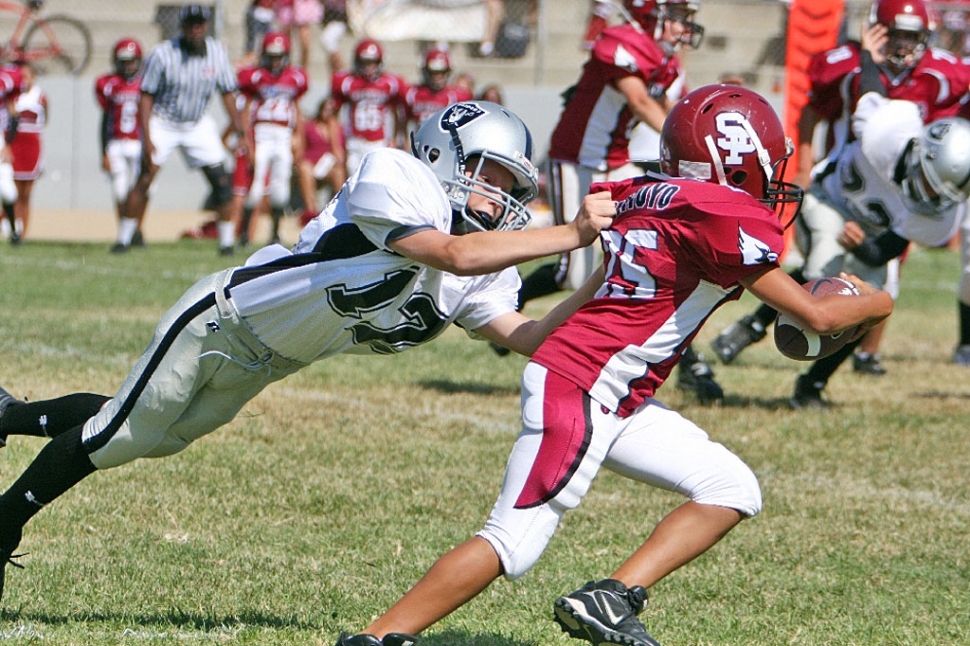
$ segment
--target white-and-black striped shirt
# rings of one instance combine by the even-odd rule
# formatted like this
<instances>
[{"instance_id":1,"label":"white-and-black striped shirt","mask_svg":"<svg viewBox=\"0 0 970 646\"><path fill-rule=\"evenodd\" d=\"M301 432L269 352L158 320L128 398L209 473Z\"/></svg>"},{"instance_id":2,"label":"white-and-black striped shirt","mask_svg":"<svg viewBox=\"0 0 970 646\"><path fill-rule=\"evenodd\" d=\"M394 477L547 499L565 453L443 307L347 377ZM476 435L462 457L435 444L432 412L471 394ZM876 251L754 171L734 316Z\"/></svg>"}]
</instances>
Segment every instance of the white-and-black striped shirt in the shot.
<instances>
[{"instance_id":1,"label":"white-and-black striped shirt","mask_svg":"<svg viewBox=\"0 0 970 646\"><path fill-rule=\"evenodd\" d=\"M180 36L153 47L146 60L140 90L155 96L153 112L170 121L178 123L194 123L204 115L212 94L216 90L223 94L237 90L237 78L225 47L212 37L205 37L205 54L198 55L190 54L181 44Z\"/></svg>"}]
</instances>

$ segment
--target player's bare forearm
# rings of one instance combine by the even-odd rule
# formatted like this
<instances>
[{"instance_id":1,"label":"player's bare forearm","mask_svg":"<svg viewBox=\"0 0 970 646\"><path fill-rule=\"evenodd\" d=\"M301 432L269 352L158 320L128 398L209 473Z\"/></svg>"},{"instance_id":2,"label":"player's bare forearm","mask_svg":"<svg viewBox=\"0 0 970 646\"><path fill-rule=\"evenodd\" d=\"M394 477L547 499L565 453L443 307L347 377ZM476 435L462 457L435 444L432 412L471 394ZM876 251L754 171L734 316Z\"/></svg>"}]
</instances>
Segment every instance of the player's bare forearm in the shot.
<instances>
[{"instance_id":1,"label":"player's bare forearm","mask_svg":"<svg viewBox=\"0 0 970 646\"><path fill-rule=\"evenodd\" d=\"M477 330L487 339L525 356L531 356L550 333L570 316L584 303L592 297L603 282L605 274L605 270L601 267L590 276L583 286L558 304L545 316L539 320L533 320L517 312L504 315Z\"/></svg>"},{"instance_id":2,"label":"player's bare forearm","mask_svg":"<svg viewBox=\"0 0 970 646\"><path fill-rule=\"evenodd\" d=\"M777 266L744 278L740 281L753 295L795 321L798 325L818 334L834 334L859 325L870 326L889 316L893 308L892 298L887 292L873 288L856 277L846 276L846 280L864 285L860 296L850 296L832 295L820 297L808 293L786 273Z\"/></svg>"},{"instance_id":3,"label":"player's bare forearm","mask_svg":"<svg viewBox=\"0 0 970 646\"><path fill-rule=\"evenodd\" d=\"M568 224L534 230L475 232L456 236L437 231L425 230L397 241L390 245L393 250L429 266L458 275L478 275L492 273L528 261L566 252L589 245L597 238L599 231L609 226L615 213L615 204L606 191L586 196L575 220Z\"/></svg>"}]
</instances>

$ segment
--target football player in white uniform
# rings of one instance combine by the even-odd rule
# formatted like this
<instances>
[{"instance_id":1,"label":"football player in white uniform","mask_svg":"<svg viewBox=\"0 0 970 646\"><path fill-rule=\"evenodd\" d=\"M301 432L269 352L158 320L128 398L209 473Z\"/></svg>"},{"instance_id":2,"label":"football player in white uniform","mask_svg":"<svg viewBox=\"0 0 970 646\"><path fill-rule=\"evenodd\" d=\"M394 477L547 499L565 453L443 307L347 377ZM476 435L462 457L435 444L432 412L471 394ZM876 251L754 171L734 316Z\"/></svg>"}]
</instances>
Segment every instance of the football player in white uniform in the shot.
<instances>
[{"instance_id":1,"label":"football player in white uniform","mask_svg":"<svg viewBox=\"0 0 970 646\"><path fill-rule=\"evenodd\" d=\"M798 243L806 258L800 271L806 280L837 275L841 271L854 274L880 288L887 283L887 263L902 254L910 241L931 247L943 245L956 234L970 190L970 122L956 117L941 118L924 125L916 103L887 99L874 57L887 37L885 28L874 31L874 43L861 53L861 97L850 121L856 139L843 150L833 168L815 178L808 191L796 229ZM790 403L795 408L823 408L821 393L830 377L860 343L856 340L829 357L815 362L806 373L798 377Z\"/></svg>"},{"instance_id":2,"label":"football player in white uniform","mask_svg":"<svg viewBox=\"0 0 970 646\"><path fill-rule=\"evenodd\" d=\"M500 105L484 102L457 103L437 113L412 137L412 154L387 148L370 153L322 214L308 224L292 253L277 244L257 251L244 266L218 272L196 283L162 319L151 343L114 398L80 393L49 401L21 403L0 388L0 437L31 435L52 437L19 479L0 498L0 585L5 567L20 542L22 528L33 515L91 473L140 458L168 456L232 420L243 406L265 387L315 361L340 353L394 354L433 339L451 324L528 355L586 294L577 293L539 322L526 318L515 310L519 280L515 264L590 244L610 221L616 207L607 192L589 196L574 223L551 228L523 231L529 217L524 205L537 194L537 172L531 162L532 140L524 122Z\"/></svg>"}]
</instances>

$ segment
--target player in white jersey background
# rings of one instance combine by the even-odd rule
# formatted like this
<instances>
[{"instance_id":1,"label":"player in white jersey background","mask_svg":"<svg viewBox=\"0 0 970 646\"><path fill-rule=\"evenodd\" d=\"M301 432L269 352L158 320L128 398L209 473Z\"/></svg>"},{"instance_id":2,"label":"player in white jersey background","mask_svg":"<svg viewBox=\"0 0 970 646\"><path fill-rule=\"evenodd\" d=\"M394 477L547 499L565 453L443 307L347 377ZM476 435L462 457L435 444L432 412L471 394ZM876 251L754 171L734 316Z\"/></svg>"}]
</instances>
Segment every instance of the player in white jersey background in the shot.
<instances>
[{"instance_id":1,"label":"player in white jersey background","mask_svg":"<svg viewBox=\"0 0 970 646\"><path fill-rule=\"evenodd\" d=\"M538 322L516 312L517 264L593 242L616 210L608 194L590 195L573 224L522 231L530 219L524 205L537 195L537 172L531 162L532 138L521 119L495 103L457 103L430 119L415 137L412 154L389 148L371 152L324 211L305 228L293 252L274 244L253 254L244 266L223 270L198 282L162 317L153 340L114 397L80 393L46 401L22 403L0 388L0 440L16 434L52 437L15 483L0 498L0 594L5 567L21 540L22 527L42 508L92 473L141 458L168 456L232 420L244 405L268 385L314 362L339 353L386 354L401 352L435 338L451 324L527 355L587 294L577 293Z\"/></svg>"},{"instance_id":2,"label":"player in white jersey background","mask_svg":"<svg viewBox=\"0 0 970 646\"><path fill-rule=\"evenodd\" d=\"M594 185L593 190L609 190L618 206L614 223L601 233L606 262L582 288L599 287L593 297L550 334L533 355L522 377L522 430L512 450L498 499L482 531L439 559L403 598L358 635L339 637L338 646L398 646L404 636L420 632L476 596L500 575L513 580L525 574L539 559L565 513L579 505L600 468L690 498L662 519L639 549L608 578L588 584L554 602L556 620L570 636L600 645L658 646L637 617L646 604L648 588L710 548L742 520L758 514L763 503L757 477L743 461L695 425L653 398L705 321L719 306L749 290L810 329L823 333L876 324L892 311L892 298L851 276L864 295L815 297L801 288L777 263L784 246L783 229L776 208L801 201L801 190L780 180L792 146L769 103L750 90L720 84L695 90L674 107L662 129L661 175Z\"/></svg>"},{"instance_id":3,"label":"player in white jersey background","mask_svg":"<svg viewBox=\"0 0 970 646\"><path fill-rule=\"evenodd\" d=\"M806 280L837 275L839 271L852 272L880 288L887 282L887 262L901 256L911 241L929 247L943 246L957 233L970 191L970 121L957 117L944 117L924 125L918 104L908 101L887 99L885 86L879 79L880 48L887 38L887 28L876 25L861 54L861 97L850 121L855 140L842 150L832 171L816 178L808 189L815 199L805 204L795 237L805 259L800 271ZM820 396L830 377L859 345L851 342L831 356L813 363L809 370L797 378L790 404L795 408L822 408L827 404Z\"/></svg>"}]
</instances>

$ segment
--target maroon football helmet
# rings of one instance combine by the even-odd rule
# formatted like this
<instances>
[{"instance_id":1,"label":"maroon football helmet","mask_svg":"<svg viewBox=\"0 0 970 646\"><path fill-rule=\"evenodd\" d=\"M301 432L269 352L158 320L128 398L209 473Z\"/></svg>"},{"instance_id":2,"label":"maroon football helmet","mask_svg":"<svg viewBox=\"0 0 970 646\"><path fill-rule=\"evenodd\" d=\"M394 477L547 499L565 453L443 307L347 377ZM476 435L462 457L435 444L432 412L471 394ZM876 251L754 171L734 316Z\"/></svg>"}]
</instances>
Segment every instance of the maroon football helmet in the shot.
<instances>
[{"instance_id":1,"label":"maroon football helmet","mask_svg":"<svg viewBox=\"0 0 970 646\"><path fill-rule=\"evenodd\" d=\"M425 84L429 87L435 90L439 90L443 88L447 82L448 76L451 71L450 58L447 51L439 48L433 47L428 50L425 54L422 68L422 72Z\"/></svg>"},{"instance_id":2,"label":"maroon football helmet","mask_svg":"<svg viewBox=\"0 0 970 646\"><path fill-rule=\"evenodd\" d=\"M890 68L897 73L914 68L924 54L931 32L929 14L923 0L876 0L871 7L870 24L882 24L889 30L885 51Z\"/></svg>"},{"instance_id":3,"label":"maroon football helmet","mask_svg":"<svg viewBox=\"0 0 970 646\"><path fill-rule=\"evenodd\" d=\"M624 8L630 20L635 24L640 26L644 32L659 42L663 34L665 22L669 20L679 22L684 26L684 32L680 38L679 43L688 45L695 49L700 46L704 32L704 27L692 20L694 16L700 7L700 0L624 0Z\"/></svg>"},{"instance_id":4,"label":"maroon football helmet","mask_svg":"<svg viewBox=\"0 0 970 646\"><path fill-rule=\"evenodd\" d=\"M363 39L355 46L354 65L355 73L360 76L372 80L380 75L383 62L383 49L377 41L370 39ZM376 63L376 67L372 65Z\"/></svg>"},{"instance_id":5,"label":"maroon football helmet","mask_svg":"<svg viewBox=\"0 0 970 646\"><path fill-rule=\"evenodd\" d=\"M787 160L793 151L793 146L773 108L765 99L752 90L732 85L709 85L691 92L675 105L665 120L661 135L661 169L668 175L706 181L740 189L773 208L780 216L786 204L801 205L802 189L793 184L782 181ZM798 213L796 208L791 218Z\"/></svg>"},{"instance_id":6,"label":"maroon football helmet","mask_svg":"<svg viewBox=\"0 0 970 646\"><path fill-rule=\"evenodd\" d=\"M288 63L291 47L290 39L288 35L284 33L271 31L266 34L263 40L262 49L262 65L275 73L279 73Z\"/></svg>"},{"instance_id":7,"label":"maroon football helmet","mask_svg":"<svg viewBox=\"0 0 970 646\"><path fill-rule=\"evenodd\" d=\"M127 79L133 78L140 71L143 56L141 46L139 42L132 38L122 38L114 44L112 51L112 60L117 74Z\"/></svg>"}]
</instances>

